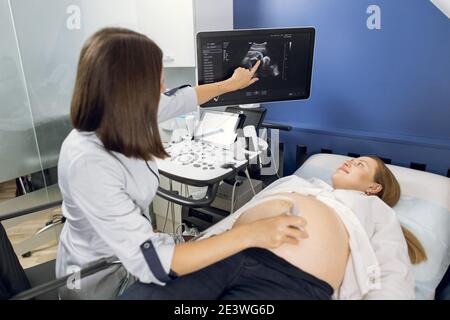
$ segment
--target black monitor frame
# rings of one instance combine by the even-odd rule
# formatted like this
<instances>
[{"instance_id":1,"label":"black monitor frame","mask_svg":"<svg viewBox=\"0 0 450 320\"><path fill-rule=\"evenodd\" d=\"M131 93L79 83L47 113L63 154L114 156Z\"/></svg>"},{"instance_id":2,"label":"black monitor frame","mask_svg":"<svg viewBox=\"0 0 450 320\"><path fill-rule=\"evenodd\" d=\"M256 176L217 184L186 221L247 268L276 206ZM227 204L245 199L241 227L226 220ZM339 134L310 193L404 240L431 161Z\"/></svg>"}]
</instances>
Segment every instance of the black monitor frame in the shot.
<instances>
[{"instance_id":1,"label":"black monitor frame","mask_svg":"<svg viewBox=\"0 0 450 320\"><path fill-rule=\"evenodd\" d=\"M200 32L196 34L197 54L197 81L199 85L203 84L200 65L201 65L200 61L202 54L202 42L208 39L239 36L251 36L265 34L288 33L308 33L311 35L310 40L310 50L309 54L310 58L308 62L306 80L306 90L305 94L301 96L285 97L282 99L275 99L261 96L253 99L251 102L243 101L217 101L213 99L201 106L206 107L226 106L250 103L278 102L283 101L302 100L309 99L311 92L311 81L314 56L315 38L315 28L311 27L297 27L293 28L277 28L255 29L240 29L224 31L216 31Z\"/></svg>"}]
</instances>

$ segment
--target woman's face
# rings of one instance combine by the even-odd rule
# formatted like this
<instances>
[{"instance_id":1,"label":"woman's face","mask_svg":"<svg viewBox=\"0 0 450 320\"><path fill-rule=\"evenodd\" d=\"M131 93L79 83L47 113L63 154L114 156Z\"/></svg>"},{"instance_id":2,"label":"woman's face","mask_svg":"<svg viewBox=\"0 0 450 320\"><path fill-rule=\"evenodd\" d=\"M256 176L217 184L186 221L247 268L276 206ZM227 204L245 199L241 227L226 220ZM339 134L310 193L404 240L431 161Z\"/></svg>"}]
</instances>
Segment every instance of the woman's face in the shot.
<instances>
[{"instance_id":1,"label":"woman's face","mask_svg":"<svg viewBox=\"0 0 450 320\"><path fill-rule=\"evenodd\" d=\"M362 191L369 195L376 194L382 190L382 186L374 181L374 179L377 169L377 164L375 160L369 157L361 157L345 161L334 173L332 177L333 187L337 189L344 189Z\"/></svg>"}]
</instances>

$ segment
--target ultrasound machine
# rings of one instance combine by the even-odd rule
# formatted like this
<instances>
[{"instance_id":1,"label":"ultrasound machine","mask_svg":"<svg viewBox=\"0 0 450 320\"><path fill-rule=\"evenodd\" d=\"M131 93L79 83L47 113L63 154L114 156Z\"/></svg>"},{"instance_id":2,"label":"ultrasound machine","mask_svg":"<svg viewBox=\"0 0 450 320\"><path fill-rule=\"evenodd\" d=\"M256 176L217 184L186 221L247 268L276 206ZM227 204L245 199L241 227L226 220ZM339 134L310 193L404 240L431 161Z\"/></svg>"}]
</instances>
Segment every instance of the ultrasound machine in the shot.
<instances>
[{"instance_id":1,"label":"ultrasound machine","mask_svg":"<svg viewBox=\"0 0 450 320\"><path fill-rule=\"evenodd\" d=\"M202 105L202 114L193 135L177 139L166 145L166 150L170 157L163 160L157 160L160 174L180 183L207 189L201 197L185 196L178 192L160 187L157 192L159 196L182 207L183 223L202 230L217 222L249 200L254 194L263 188L257 171L261 168L261 157L268 152L268 143L257 135L261 128L287 130L291 127L263 122L267 110L258 103L292 100L309 99L310 93L315 36L315 28L285 28L283 29L265 29L201 32L197 34L197 67L199 85L225 80L231 76L237 67L251 68L259 59L261 63L255 75L260 80L244 89L219 96ZM226 106L225 111L212 110L207 107Z\"/></svg>"}]
</instances>

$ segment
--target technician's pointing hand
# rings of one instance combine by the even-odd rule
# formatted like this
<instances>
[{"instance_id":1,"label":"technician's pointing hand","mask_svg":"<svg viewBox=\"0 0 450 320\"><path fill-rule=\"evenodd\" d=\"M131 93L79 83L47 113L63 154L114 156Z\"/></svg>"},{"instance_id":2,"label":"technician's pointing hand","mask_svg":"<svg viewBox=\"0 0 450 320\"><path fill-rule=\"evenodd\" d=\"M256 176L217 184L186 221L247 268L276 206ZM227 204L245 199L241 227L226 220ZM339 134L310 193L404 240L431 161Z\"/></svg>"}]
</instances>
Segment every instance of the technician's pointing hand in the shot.
<instances>
[{"instance_id":1,"label":"technician's pointing hand","mask_svg":"<svg viewBox=\"0 0 450 320\"><path fill-rule=\"evenodd\" d=\"M245 88L249 86L259 80L260 79L253 76L256 72L261 62L259 59L254 66L250 69L247 69L242 67L238 67L234 72L232 76L232 77L225 81L229 81L234 89L235 90L237 90Z\"/></svg>"},{"instance_id":2,"label":"technician's pointing hand","mask_svg":"<svg viewBox=\"0 0 450 320\"><path fill-rule=\"evenodd\" d=\"M212 83L204 84L196 87L197 99L199 105L200 105L214 98L226 93L245 88L259 80L258 78L254 77L255 73L259 66L261 62L259 59L256 64L250 69L247 69L240 67L236 69L231 77L223 81Z\"/></svg>"}]
</instances>

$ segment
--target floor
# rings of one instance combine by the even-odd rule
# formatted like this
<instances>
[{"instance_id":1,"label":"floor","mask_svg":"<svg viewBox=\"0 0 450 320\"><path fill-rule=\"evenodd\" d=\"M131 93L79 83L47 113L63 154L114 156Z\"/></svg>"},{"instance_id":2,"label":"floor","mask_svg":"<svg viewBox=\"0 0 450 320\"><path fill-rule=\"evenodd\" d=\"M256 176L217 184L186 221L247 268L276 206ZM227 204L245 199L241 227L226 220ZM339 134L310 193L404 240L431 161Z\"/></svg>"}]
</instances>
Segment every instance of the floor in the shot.
<instances>
[{"instance_id":1,"label":"floor","mask_svg":"<svg viewBox=\"0 0 450 320\"><path fill-rule=\"evenodd\" d=\"M46 210L19 224L5 228L9 238L13 246L18 243L32 236L37 231L45 225L45 224L53 215L60 214L60 208L55 208L50 210ZM30 257L25 257L20 256L18 257L21 264L24 269L40 264L53 259L56 257L58 235L55 233L54 240L38 248L34 249ZM8 200L15 197L16 186L14 180L2 183L0 183L0 202ZM15 221L12 218L10 222Z\"/></svg>"}]
</instances>

